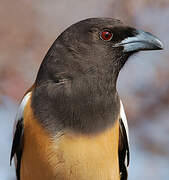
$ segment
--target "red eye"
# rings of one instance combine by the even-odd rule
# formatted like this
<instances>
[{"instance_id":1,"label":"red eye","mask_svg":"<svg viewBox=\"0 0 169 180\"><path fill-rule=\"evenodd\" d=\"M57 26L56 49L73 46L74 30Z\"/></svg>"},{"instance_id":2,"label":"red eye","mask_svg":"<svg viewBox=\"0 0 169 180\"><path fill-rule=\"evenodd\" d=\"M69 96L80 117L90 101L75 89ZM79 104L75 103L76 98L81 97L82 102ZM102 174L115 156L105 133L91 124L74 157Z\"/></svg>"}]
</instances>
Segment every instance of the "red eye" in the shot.
<instances>
[{"instance_id":1,"label":"red eye","mask_svg":"<svg viewBox=\"0 0 169 180\"><path fill-rule=\"evenodd\" d=\"M102 34L100 36L102 40L109 41L112 39L113 34L109 31L106 30L100 33Z\"/></svg>"}]
</instances>

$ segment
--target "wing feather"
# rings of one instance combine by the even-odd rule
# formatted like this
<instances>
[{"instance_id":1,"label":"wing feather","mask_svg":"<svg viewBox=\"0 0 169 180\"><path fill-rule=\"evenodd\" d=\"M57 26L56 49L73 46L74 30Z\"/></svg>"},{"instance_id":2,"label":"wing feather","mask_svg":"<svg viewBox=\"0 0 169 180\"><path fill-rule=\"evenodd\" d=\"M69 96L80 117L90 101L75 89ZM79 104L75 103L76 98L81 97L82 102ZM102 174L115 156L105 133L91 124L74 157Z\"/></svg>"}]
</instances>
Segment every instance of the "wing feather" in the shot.
<instances>
[{"instance_id":1,"label":"wing feather","mask_svg":"<svg viewBox=\"0 0 169 180\"><path fill-rule=\"evenodd\" d=\"M10 158L10 165L11 163L11 162L14 156L16 155L15 159L15 163L16 169L17 180L20 180L20 166L22 151L22 140L24 128L23 126L23 122L24 116L23 118L24 110L24 109L31 95L31 92L28 92L24 97L21 102L20 106L19 106L15 121L14 126L14 131L13 129L14 134L12 146Z\"/></svg>"},{"instance_id":2,"label":"wing feather","mask_svg":"<svg viewBox=\"0 0 169 180\"><path fill-rule=\"evenodd\" d=\"M122 102L120 100L120 115L119 122L120 126L119 139L119 158L120 174L121 180L127 180L128 174L129 159L129 140L128 125L127 120L124 109Z\"/></svg>"}]
</instances>

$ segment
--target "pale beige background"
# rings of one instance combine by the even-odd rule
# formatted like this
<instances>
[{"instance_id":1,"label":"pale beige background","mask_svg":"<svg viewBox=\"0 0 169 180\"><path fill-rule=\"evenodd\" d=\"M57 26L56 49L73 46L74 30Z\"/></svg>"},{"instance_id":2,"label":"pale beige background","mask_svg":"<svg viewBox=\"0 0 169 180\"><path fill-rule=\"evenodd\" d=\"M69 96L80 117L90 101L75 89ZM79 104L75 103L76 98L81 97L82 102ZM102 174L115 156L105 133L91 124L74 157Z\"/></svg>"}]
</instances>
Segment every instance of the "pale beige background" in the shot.
<instances>
[{"instance_id":1,"label":"pale beige background","mask_svg":"<svg viewBox=\"0 0 169 180\"><path fill-rule=\"evenodd\" d=\"M15 1L7 0L0 0L0 134L0 180L10 180L14 179L14 169L9 167L9 155L12 138L12 126L16 110L16 106L27 88L31 86L36 76L37 71L42 60L48 49L59 33L60 33L67 27L73 23L88 17L98 17L103 16L119 18L126 23L151 32L158 36L163 42L165 46L165 51L147 52L143 52L132 57L120 74L118 85L119 93L123 100L126 109L130 127L131 157L131 162L129 172L129 180L143 179L148 180L152 179L156 180L160 179L164 180L168 180L169 174L169 73L169 15L169 0L108 0L104 1L98 0L61 0L35 0L19 0Z\"/></svg>"}]
</instances>

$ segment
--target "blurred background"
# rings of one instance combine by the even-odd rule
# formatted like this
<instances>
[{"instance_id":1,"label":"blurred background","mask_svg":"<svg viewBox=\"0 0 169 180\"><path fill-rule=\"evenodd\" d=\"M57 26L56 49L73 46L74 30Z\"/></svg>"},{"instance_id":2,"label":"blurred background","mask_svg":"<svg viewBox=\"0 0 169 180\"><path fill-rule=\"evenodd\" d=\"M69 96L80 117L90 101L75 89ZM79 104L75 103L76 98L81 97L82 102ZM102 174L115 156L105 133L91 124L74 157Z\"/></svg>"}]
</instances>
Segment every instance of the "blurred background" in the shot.
<instances>
[{"instance_id":1,"label":"blurred background","mask_svg":"<svg viewBox=\"0 0 169 180\"><path fill-rule=\"evenodd\" d=\"M128 62L121 72L118 82L118 87L119 93L124 103L129 123L130 130L131 158L129 172L129 180L143 179L148 180L152 179L155 180L168 180L169 174L169 50L169 22L169 0L109 0L105 1L91 0L79 1L81 0L61 0L63 1L55 0L51 1L41 0L19 0L15 1L7 0L0 0L0 96L0 180L15 180L14 166L9 167L9 157L12 140L12 128L18 104L27 88L31 86L35 79L40 64L47 51L58 35L68 26L80 20L90 17L101 17L99 16L114 17L120 19L124 22L153 33L161 39L165 47L165 51L142 52L132 57Z\"/></svg>"}]
</instances>

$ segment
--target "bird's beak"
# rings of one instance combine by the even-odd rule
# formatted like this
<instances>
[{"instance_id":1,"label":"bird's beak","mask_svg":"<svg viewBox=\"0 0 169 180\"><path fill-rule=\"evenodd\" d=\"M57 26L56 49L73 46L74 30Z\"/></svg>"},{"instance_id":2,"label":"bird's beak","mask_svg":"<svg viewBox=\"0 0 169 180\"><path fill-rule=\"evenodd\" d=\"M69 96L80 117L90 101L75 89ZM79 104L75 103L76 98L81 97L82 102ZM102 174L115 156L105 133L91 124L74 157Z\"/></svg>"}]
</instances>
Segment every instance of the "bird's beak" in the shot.
<instances>
[{"instance_id":1,"label":"bird's beak","mask_svg":"<svg viewBox=\"0 0 169 180\"><path fill-rule=\"evenodd\" d=\"M118 47L116 46L122 46L124 47L123 52L125 53L138 51L153 50L159 50L163 49L163 45L161 41L156 37L150 33L142 31L143 30L137 30L136 33L136 35L132 37L129 37L123 40L119 43L114 46Z\"/></svg>"}]
</instances>

